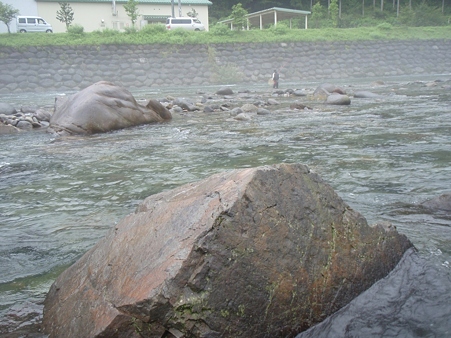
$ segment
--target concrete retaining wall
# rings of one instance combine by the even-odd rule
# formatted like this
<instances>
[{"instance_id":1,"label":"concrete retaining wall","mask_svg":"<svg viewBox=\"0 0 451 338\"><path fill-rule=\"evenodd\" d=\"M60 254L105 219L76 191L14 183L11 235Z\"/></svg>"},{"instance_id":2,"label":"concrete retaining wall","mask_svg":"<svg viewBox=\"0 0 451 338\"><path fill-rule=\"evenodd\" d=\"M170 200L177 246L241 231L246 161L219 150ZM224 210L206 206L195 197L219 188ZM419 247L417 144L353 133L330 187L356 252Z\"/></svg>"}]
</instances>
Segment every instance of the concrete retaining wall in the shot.
<instances>
[{"instance_id":1,"label":"concrete retaining wall","mask_svg":"<svg viewBox=\"0 0 451 338\"><path fill-rule=\"evenodd\" d=\"M281 83L314 80L425 74L451 73L451 40L420 40L415 41L304 42L287 43L218 44L204 45L125 45L29 47L20 49L2 47L0 51L0 93L73 90L79 90L100 80L107 80L130 89L149 87L235 83L254 83L268 80L275 68L281 73Z\"/></svg>"}]
</instances>

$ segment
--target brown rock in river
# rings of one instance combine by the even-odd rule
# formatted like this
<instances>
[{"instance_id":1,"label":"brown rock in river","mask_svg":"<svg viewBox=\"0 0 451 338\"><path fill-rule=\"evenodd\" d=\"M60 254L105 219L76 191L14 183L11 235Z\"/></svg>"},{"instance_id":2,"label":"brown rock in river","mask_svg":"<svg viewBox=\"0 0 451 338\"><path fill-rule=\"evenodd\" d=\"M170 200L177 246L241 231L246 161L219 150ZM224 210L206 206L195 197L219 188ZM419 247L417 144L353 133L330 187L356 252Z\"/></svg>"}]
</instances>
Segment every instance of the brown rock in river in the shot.
<instances>
[{"instance_id":1,"label":"brown rock in river","mask_svg":"<svg viewBox=\"0 0 451 338\"><path fill-rule=\"evenodd\" d=\"M89 134L100 133L139 125L165 121L171 119L171 115L169 111L157 101L149 102L148 106L143 106L137 103L132 94L126 89L105 81L100 81L65 99L60 103L55 103L55 111L50 120L50 130L58 134Z\"/></svg>"},{"instance_id":2,"label":"brown rock in river","mask_svg":"<svg viewBox=\"0 0 451 338\"><path fill-rule=\"evenodd\" d=\"M314 97L320 96L327 96L333 93L341 94L342 95L346 95L346 91L340 87L327 83L323 83L316 88L313 94Z\"/></svg>"},{"instance_id":3,"label":"brown rock in river","mask_svg":"<svg viewBox=\"0 0 451 338\"><path fill-rule=\"evenodd\" d=\"M412 244L392 227L382 226L368 227L366 220L342 201L329 185L303 165L280 164L232 171L214 175L206 179L148 197L140 204L135 212L125 218L77 262L61 274L52 286L46 299L44 311L44 329L52 337L166 337L170 333L177 337L292 337L336 311L389 272Z\"/></svg>"}]
</instances>

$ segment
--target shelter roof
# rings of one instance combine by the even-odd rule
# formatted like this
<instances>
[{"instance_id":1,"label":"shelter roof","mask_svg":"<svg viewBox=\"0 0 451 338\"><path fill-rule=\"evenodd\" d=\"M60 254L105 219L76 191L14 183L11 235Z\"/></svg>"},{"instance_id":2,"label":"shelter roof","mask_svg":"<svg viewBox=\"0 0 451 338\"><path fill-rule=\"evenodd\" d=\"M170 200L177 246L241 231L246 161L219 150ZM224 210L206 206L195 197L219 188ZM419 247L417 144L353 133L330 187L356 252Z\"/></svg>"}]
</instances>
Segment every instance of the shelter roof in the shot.
<instances>
[{"instance_id":1,"label":"shelter roof","mask_svg":"<svg viewBox=\"0 0 451 338\"><path fill-rule=\"evenodd\" d=\"M246 17L252 25L256 26L260 26L260 18L261 18L263 26L273 23L275 19L275 15L277 17L277 21L287 20L301 16L306 16L312 13L309 11L298 10L282 8L278 7L271 8L252 13L247 13ZM220 23L231 23L234 19L228 19L226 20L220 21Z\"/></svg>"}]
</instances>

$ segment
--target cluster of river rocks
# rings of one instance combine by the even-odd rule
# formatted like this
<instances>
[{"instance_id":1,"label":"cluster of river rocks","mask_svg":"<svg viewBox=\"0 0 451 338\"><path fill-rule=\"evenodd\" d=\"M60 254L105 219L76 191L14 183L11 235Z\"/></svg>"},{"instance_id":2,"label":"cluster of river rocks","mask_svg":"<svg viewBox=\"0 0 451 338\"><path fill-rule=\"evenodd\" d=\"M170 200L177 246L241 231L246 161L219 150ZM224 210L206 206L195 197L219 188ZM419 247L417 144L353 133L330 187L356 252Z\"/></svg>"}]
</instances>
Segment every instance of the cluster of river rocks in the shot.
<instances>
[{"instance_id":1,"label":"cluster of river rocks","mask_svg":"<svg viewBox=\"0 0 451 338\"><path fill-rule=\"evenodd\" d=\"M288 100L290 109L302 110L311 108L298 101L296 98L301 97L311 96L321 100L326 104L347 105L351 104L351 99L342 88L329 84L323 84L314 91L298 90L294 89L276 90L260 94L252 93L248 91L235 92L229 87L221 88L213 94L199 93L199 99L194 100L185 98L166 97L157 101L172 113L202 111L207 113L221 111L227 112L234 120L250 120L254 114L261 115L270 114L280 103L276 98L281 97ZM8 103L0 102L0 134L8 134L47 128L52 125L51 118L67 100L77 95L76 93L70 97L66 96L56 97L54 107L43 107L23 106L17 108ZM119 96L125 93L129 104L137 103L136 107L141 107L126 89L114 85L110 83L110 87L114 87ZM354 97L376 97L379 95L368 92L354 93ZM87 93L95 84L82 91L85 98ZM89 109L92 113L96 108L90 107L85 109ZM144 124L159 121L143 121ZM102 132L109 130L87 132L87 133Z\"/></svg>"},{"instance_id":2,"label":"cluster of river rocks","mask_svg":"<svg viewBox=\"0 0 451 338\"><path fill-rule=\"evenodd\" d=\"M47 128L49 125L52 112L48 109L29 106L21 106L18 111L14 106L7 103L0 102L0 134L7 134L16 133L22 131L29 131L38 128Z\"/></svg>"},{"instance_id":3,"label":"cluster of river rocks","mask_svg":"<svg viewBox=\"0 0 451 338\"><path fill-rule=\"evenodd\" d=\"M257 93L246 90L236 92L230 87L224 87L211 94L200 92L196 93L197 98L176 98L168 96L157 100L151 100L144 103L135 99L127 89L105 81L100 81L73 95L56 97L54 106L39 107L23 106L16 108L8 103L0 102L0 135L33 130L47 130L56 134L89 134L130 127L142 124L158 122L170 119L172 114L180 114L199 111L204 113L219 112L226 112L231 119L245 121L251 120L254 115L267 115L281 109L296 110L312 110L306 103L312 103L326 105L351 105L351 99L381 99L382 95L368 91L362 90L349 93L342 87L327 83L321 84L315 89L279 89ZM68 123L68 116L74 118L79 126L95 119L98 126L103 126L97 130L69 130L59 122ZM422 83L423 86L429 87L438 85L451 87L449 81L440 84L436 81ZM74 110L70 106L72 100L72 107L79 107L79 103L83 102L83 109ZM376 81L373 86L385 85L382 81ZM118 113L123 122L115 120ZM78 104L73 103L78 96ZM130 114L134 115L130 124ZM59 131L54 129L52 125L56 126ZM147 114L146 119L140 118ZM87 97L95 98L90 101ZM106 84L108 89L103 88Z\"/></svg>"}]
</instances>

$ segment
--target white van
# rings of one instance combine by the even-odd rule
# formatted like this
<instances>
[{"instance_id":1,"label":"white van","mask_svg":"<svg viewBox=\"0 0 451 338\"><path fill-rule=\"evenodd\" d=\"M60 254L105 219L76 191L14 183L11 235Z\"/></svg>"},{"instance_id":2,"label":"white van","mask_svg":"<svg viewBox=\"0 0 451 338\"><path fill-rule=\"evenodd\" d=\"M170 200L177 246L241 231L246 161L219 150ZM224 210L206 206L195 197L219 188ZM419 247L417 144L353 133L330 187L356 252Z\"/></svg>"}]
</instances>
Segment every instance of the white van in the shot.
<instances>
[{"instance_id":1,"label":"white van","mask_svg":"<svg viewBox=\"0 0 451 338\"><path fill-rule=\"evenodd\" d=\"M179 28L190 30L199 31L204 31L205 29L204 25L200 22L200 20L196 18L186 17L169 17L166 21L166 28L169 30Z\"/></svg>"},{"instance_id":2,"label":"white van","mask_svg":"<svg viewBox=\"0 0 451 338\"><path fill-rule=\"evenodd\" d=\"M46 22L43 18L34 16L18 16L17 19L17 32L23 33L30 32L41 32L52 33L53 29L51 25Z\"/></svg>"}]
</instances>

